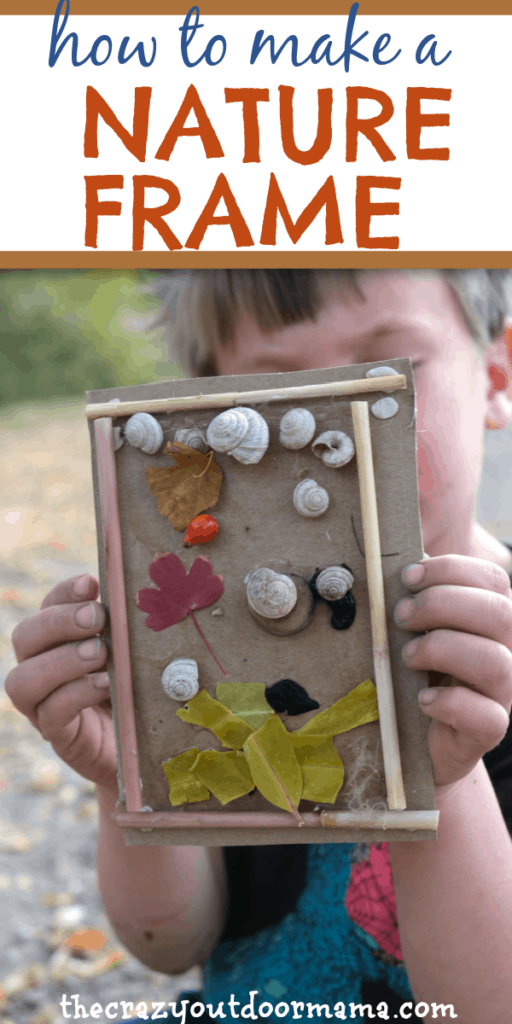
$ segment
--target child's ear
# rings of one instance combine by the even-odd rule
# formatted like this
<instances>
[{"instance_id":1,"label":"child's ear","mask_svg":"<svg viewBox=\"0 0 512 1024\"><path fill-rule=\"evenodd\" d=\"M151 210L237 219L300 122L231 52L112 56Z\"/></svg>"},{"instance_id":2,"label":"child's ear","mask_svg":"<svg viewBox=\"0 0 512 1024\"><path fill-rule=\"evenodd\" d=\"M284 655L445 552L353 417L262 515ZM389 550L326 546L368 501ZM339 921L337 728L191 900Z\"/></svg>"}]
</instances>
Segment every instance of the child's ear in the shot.
<instances>
[{"instance_id":1,"label":"child's ear","mask_svg":"<svg viewBox=\"0 0 512 1024\"><path fill-rule=\"evenodd\" d=\"M489 379L487 399L487 408L486 429L500 429L508 425L512 420L512 397L511 393L512 375L512 324L509 324L501 336L488 345L485 352L485 363Z\"/></svg>"}]
</instances>

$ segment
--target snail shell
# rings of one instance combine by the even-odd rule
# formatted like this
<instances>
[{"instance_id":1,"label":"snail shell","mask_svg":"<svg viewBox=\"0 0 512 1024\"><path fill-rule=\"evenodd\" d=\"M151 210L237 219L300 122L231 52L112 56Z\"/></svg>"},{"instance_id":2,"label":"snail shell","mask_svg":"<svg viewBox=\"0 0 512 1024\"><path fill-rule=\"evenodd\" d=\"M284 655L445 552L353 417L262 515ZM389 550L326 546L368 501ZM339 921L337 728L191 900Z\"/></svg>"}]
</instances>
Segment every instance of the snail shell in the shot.
<instances>
[{"instance_id":1,"label":"snail shell","mask_svg":"<svg viewBox=\"0 0 512 1024\"><path fill-rule=\"evenodd\" d=\"M327 509L329 505L329 496L327 491L310 478L306 478L297 485L294 491L293 498L293 502L296 509L301 515L307 518L315 518L322 515Z\"/></svg>"},{"instance_id":2,"label":"snail shell","mask_svg":"<svg viewBox=\"0 0 512 1024\"><path fill-rule=\"evenodd\" d=\"M269 441L268 425L262 416L254 410L244 407L227 410L214 418L207 429L207 442L213 450L231 455L238 461L244 464L254 464L260 461L268 447Z\"/></svg>"},{"instance_id":3,"label":"snail shell","mask_svg":"<svg viewBox=\"0 0 512 1024\"><path fill-rule=\"evenodd\" d=\"M308 410L304 408L293 408L286 413L282 418L280 422L280 432L279 439L282 446L291 450L297 450L306 446L312 439L315 433L316 425L313 414Z\"/></svg>"},{"instance_id":4,"label":"snail shell","mask_svg":"<svg viewBox=\"0 0 512 1024\"><path fill-rule=\"evenodd\" d=\"M297 601L297 589L292 579L288 576L280 574L268 568L261 568L248 575L245 579L247 600L250 607L255 613L268 619L280 619L289 614L295 606Z\"/></svg>"},{"instance_id":5,"label":"snail shell","mask_svg":"<svg viewBox=\"0 0 512 1024\"><path fill-rule=\"evenodd\" d=\"M174 440L186 445L200 452L204 452L208 451L208 447L204 433L197 427L193 427L189 428L181 428L175 431Z\"/></svg>"},{"instance_id":6,"label":"snail shell","mask_svg":"<svg viewBox=\"0 0 512 1024\"><path fill-rule=\"evenodd\" d=\"M198 667L196 661L192 659L178 658L172 661L164 670L162 677L162 685L164 690L168 696L176 700L185 701L190 699L197 694L199 689L198 676Z\"/></svg>"},{"instance_id":7,"label":"snail shell","mask_svg":"<svg viewBox=\"0 0 512 1024\"><path fill-rule=\"evenodd\" d=\"M113 445L114 451L118 451L123 445L124 441L122 434L122 428L119 426L113 426Z\"/></svg>"},{"instance_id":8,"label":"snail shell","mask_svg":"<svg viewBox=\"0 0 512 1024\"><path fill-rule=\"evenodd\" d=\"M387 396L380 399L371 406L371 412L376 417L383 420L393 417L398 412L399 408L398 404L395 399L389 396Z\"/></svg>"},{"instance_id":9,"label":"snail shell","mask_svg":"<svg viewBox=\"0 0 512 1024\"><path fill-rule=\"evenodd\" d=\"M324 464L332 468L339 468L345 465L351 460L354 455L354 445L350 437L341 431L335 430L323 432L315 441L312 446L313 453L319 458L321 458Z\"/></svg>"},{"instance_id":10,"label":"snail shell","mask_svg":"<svg viewBox=\"0 0 512 1024\"><path fill-rule=\"evenodd\" d=\"M397 370L393 368L386 366L381 366L377 367L374 367L366 372L366 378L376 377L392 375L399 375Z\"/></svg>"},{"instance_id":11,"label":"snail shell","mask_svg":"<svg viewBox=\"0 0 512 1024\"><path fill-rule=\"evenodd\" d=\"M354 583L354 578L351 572L347 569L338 565L326 567L319 575L316 580L316 589L320 597L327 601L336 601L341 600L352 587Z\"/></svg>"},{"instance_id":12,"label":"snail shell","mask_svg":"<svg viewBox=\"0 0 512 1024\"><path fill-rule=\"evenodd\" d=\"M163 431L158 421L151 415L144 412L133 414L129 419L125 428L125 437L132 446L141 449L144 453L152 455L158 451L163 442Z\"/></svg>"},{"instance_id":13,"label":"snail shell","mask_svg":"<svg viewBox=\"0 0 512 1024\"><path fill-rule=\"evenodd\" d=\"M113 447L114 451L119 450L123 446L124 440L121 426L115 426L113 423ZM109 404L116 404L120 402L120 398L114 398L109 400Z\"/></svg>"}]
</instances>

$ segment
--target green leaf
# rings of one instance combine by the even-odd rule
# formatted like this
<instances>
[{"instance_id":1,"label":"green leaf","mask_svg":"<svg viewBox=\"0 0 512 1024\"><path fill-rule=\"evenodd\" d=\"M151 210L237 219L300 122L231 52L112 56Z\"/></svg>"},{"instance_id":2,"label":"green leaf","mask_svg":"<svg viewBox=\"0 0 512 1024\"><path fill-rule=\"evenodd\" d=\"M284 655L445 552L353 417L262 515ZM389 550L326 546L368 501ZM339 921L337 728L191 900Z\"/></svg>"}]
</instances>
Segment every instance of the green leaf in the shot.
<instances>
[{"instance_id":1,"label":"green leaf","mask_svg":"<svg viewBox=\"0 0 512 1024\"><path fill-rule=\"evenodd\" d=\"M318 735L329 737L345 732L366 723L376 721L378 717L377 696L375 686L371 680L367 679L352 690L345 696L328 708L314 716L296 732L301 735Z\"/></svg>"},{"instance_id":2,"label":"green leaf","mask_svg":"<svg viewBox=\"0 0 512 1024\"><path fill-rule=\"evenodd\" d=\"M218 683L216 691L217 697L224 705L241 718L254 730L259 729L274 712L265 699L265 683L244 683L228 681Z\"/></svg>"},{"instance_id":3,"label":"green leaf","mask_svg":"<svg viewBox=\"0 0 512 1024\"><path fill-rule=\"evenodd\" d=\"M302 775L289 734L278 715L273 715L255 732L250 735L243 748L255 784L265 798L271 803L293 814L300 823L301 821L297 808L302 792Z\"/></svg>"},{"instance_id":4,"label":"green leaf","mask_svg":"<svg viewBox=\"0 0 512 1024\"><path fill-rule=\"evenodd\" d=\"M215 750L201 751L191 769L192 774L205 784L212 793L223 805L254 790L254 785L247 761L242 751L232 750L223 752Z\"/></svg>"},{"instance_id":5,"label":"green leaf","mask_svg":"<svg viewBox=\"0 0 512 1024\"><path fill-rule=\"evenodd\" d=\"M181 753L174 757L163 762L162 766L169 782L169 797L171 804L175 806L187 802L191 803L209 799L211 793L198 777L191 774L191 769L198 756L198 748L194 747Z\"/></svg>"},{"instance_id":6,"label":"green leaf","mask_svg":"<svg viewBox=\"0 0 512 1024\"><path fill-rule=\"evenodd\" d=\"M342 760L335 748L332 739L323 736L303 735L296 731L289 734L302 773L303 783L302 799L325 803L334 803L344 780L344 769Z\"/></svg>"},{"instance_id":7,"label":"green leaf","mask_svg":"<svg viewBox=\"0 0 512 1024\"><path fill-rule=\"evenodd\" d=\"M224 746L234 748L241 748L252 731L245 721L233 713L224 705L210 696L207 691L203 689L195 696L181 709L175 712L183 721L210 729L214 733Z\"/></svg>"}]
</instances>

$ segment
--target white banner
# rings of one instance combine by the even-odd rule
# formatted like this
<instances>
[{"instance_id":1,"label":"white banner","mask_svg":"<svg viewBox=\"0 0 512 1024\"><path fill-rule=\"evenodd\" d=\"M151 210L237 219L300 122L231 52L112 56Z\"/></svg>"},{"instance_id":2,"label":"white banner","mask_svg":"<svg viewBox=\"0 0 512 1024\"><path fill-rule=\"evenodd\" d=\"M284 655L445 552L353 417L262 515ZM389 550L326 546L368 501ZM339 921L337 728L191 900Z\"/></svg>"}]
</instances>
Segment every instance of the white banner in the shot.
<instances>
[{"instance_id":1,"label":"white banner","mask_svg":"<svg viewBox=\"0 0 512 1024\"><path fill-rule=\"evenodd\" d=\"M366 16L354 5L349 16L203 16L193 7L186 16L74 16L61 1L58 16L3 16L0 120L3 150L0 178L0 250L9 251L228 252L417 250L421 251L500 251L512 249L509 122L512 16Z\"/></svg>"}]
</instances>

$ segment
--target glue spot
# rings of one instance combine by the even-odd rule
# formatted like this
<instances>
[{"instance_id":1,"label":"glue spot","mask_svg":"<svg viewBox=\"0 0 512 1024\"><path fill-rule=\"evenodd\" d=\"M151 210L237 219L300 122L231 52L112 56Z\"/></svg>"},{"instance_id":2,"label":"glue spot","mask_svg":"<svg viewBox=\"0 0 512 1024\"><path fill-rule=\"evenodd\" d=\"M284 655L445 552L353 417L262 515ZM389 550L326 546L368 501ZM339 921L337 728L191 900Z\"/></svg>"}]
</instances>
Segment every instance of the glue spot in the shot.
<instances>
[{"instance_id":1,"label":"glue spot","mask_svg":"<svg viewBox=\"0 0 512 1024\"><path fill-rule=\"evenodd\" d=\"M291 716L299 715L319 708L320 706L318 702L310 698L304 687L292 680L288 679L284 679L265 689L265 697L268 703L276 713L286 713Z\"/></svg>"}]
</instances>

